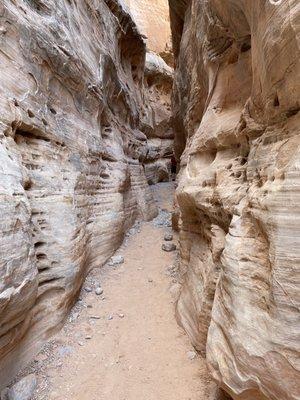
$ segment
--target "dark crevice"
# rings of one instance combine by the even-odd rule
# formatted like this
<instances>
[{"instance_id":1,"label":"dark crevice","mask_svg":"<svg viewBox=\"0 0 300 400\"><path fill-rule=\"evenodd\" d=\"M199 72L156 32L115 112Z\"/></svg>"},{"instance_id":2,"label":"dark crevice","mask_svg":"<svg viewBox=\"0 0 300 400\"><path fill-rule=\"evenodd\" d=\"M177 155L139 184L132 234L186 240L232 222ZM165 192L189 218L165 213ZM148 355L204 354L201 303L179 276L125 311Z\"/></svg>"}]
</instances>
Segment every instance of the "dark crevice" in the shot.
<instances>
[{"instance_id":1,"label":"dark crevice","mask_svg":"<svg viewBox=\"0 0 300 400\"><path fill-rule=\"evenodd\" d=\"M290 109L286 112L286 116L287 118L291 117L295 115L299 112L300 108L299 106L297 106L295 107Z\"/></svg>"},{"instance_id":2,"label":"dark crevice","mask_svg":"<svg viewBox=\"0 0 300 400\"><path fill-rule=\"evenodd\" d=\"M251 48L251 37L250 34L242 44L241 47L241 52L243 53L249 51Z\"/></svg>"},{"instance_id":3,"label":"dark crevice","mask_svg":"<svg viewBox=\"0 0 300 400\"><path fill-rule=\"evenodd\" d=\"M27 140L37 139L42 140L48 142L50 142L50 139L46 137L42 136L42 134L41 132L34 129L30 130L17 129L15 133L15 140L18 145L22 139L29 139Z\"/></svg>"},{"instance_id":4,"label":"dark crevice","mask_svg":"<svg viewBox=\"0 0 300 400\"><path fill-rule=\"evenodd\" d=\"M50 107L49 109L52 114L56 115L57 113L57 112L54 108Z\"/></svg>"},{"instance_id":5,"label":"dark crevice","mask_svg":"<svg viewBox=\"0 0 300 400\"><path fill-rule=\"evenodd\" d=\"M35 114L29 109L28 108L27 113L30 118L34 118L35 116Z\"/></svg>"},{"instance_id":6,"label":"dark crevice","mask_svg":"<svg viewBox=\"0 0 300 400\"><path fill-rule=\"evenodd\" d=\"M40 276L39 287L40 287L56 282L60 281L62 278L60 277L56 277L48 278L44 277L46 278L43 280L43 276L41 272Z\"/></svg>"},{"instance_id":7,"label":"dark crevice","mask_svg":"<svg viewBox=\"0 0 300 400\"><path fill-rule=\"evenodd\" d=\"M275 107L279 107L280 104L279 101L278 95L276 95L273 101L273 106Z\"/></svg>"},{"instance_id":8,"label":"dark crevice","mask_svg":"<svg viewBox=\"0 0 300 400\"><path fill-rule=\"evenodd\" d=\"M27 180L24 184L24 189L26 190L30 190L32 187L32 181L31 180Z\"/></svg>"},{"instance_id":9,"label":"dark crevice","mask_svg":"<svg viewBox=\"0 0 300 400\"><path fill-rule=\"evenodd\" d=\"M51 15L51 8L46 5L44 1L40 0L25 0L26 2L33 10L41 15Z\"/></svg>"}]
</instances>

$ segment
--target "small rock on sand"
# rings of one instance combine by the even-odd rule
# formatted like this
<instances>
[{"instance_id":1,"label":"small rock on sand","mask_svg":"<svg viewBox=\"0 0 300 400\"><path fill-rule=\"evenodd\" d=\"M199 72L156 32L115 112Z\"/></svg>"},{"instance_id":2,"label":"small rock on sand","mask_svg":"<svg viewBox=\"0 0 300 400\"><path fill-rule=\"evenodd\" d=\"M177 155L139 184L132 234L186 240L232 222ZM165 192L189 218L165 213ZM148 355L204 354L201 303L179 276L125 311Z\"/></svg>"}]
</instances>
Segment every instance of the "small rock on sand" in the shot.
<instances>
[{"instance_id":1,"label":"small rock on sand","mask_svg":"<svg viewBox=\"0 0 300 400\"><path fill-rule=\"evenodd\" d=\"M7 400L30 400L32 397L36 387L37 383L37 379L35 374L30 374L12 386L12 388L8 390L7 395Z\"/></svg>"},{"instance_id":2,"label":"small rock on sand","mask_svg":"<svg viewBox=\"0 0 300 400\"><path fill-rule=\"evenodd\" d=\"M97 287L95 290L95 294L98 295L98 296L103 294L103 289L101 287Z\"/></svg>"},{"instance_id":3,"label":"small rock on sand","mask_svg":"<svg viewBox=\"0 0 300 400\"><path fill-rule=\"evenodd\" d=\"M165 234L164 236L164 240L167 241L172 241L173 239L173 235L171 234Z\"/></svg>"},{"instance_id":4,"label":"small rock on sand","mask_svg":"<svg viewBox=\"0 0 300 400\"><path fill-rule=\"evenodd\" d=\"M194 351L188 351L187 353L187 357L191 360L193 360L197 357L197 353Z\"/></svg>"},{"instance_id":5,"label":"small rock on sand","mask_svg":"<svg viewBox=\"0 0 300 400\"><path fill-rule=\"evenodd\" d=\"M176 245L173 243L163 243L162 246L162 250L167 252L171 252L176 250Z\"/></svg>"},{"instance_id":6,"label":"small rock on sand","mask_svg":"<svg viewBox=\"0 0 300 400\"><path fill-rule=\"evenodd\" d=\"M115 256L111 257L111 258L108 263L109 266L114 266L124 263L124 257L120 255Z\"/></svg>"}]
</instances>

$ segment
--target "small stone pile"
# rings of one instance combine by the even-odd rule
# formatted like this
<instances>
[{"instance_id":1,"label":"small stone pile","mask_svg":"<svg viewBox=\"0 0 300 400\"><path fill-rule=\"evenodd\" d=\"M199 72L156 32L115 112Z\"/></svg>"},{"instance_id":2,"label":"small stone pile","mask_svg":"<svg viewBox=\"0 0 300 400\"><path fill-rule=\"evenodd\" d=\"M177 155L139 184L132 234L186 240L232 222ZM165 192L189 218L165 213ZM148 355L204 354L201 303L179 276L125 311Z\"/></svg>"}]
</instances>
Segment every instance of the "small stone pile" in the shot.
<instances>
[{"instance_id":1,"label":"small stone pile","mask_svg":"<svg viewBox=\"0 0 300 400\"><path fill-rule=\"evenodd\" d=\"M173 239L173 235L168 233L164 235L164 241L167 242L162 244L162 250L167 252L171 252L176 250L176 248L177 248L175 244L171 242Z\"/></svg>"}]
</instances>

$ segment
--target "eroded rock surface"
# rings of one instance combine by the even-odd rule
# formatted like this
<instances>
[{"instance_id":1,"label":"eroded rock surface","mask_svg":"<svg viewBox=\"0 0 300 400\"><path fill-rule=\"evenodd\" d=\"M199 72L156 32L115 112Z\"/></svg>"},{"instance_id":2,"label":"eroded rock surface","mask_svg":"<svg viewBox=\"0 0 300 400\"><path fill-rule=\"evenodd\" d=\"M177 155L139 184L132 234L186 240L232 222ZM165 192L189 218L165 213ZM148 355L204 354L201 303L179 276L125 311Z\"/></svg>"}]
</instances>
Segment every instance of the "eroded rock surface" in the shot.
<instances>
[{"instance_id":1,"label":"eroded rock surface","mask_svg":"<svg viewBox=\"0 0 300 400\"><path fill-rule=\"evenodd\" d=\"M158 54L148 51L146 55L145 72L146 102L152 111L152 122L145 130L148 140L148 149L144 159L143 159L145 174L149 184L153 184L171 180L171 175L172 165L171 160L173 156L174 139L174 135L171 122L171 96L173 80L173 70Z\"/></svg>"},{"instance_id":2,"label":"eroded rock surface","mask_svg":"<svg viewBox=\"0 0 300 400\"><path fill-rule=\"evenodd\" d=\"M0 61L1 65L0 122L0 207L1 211L0 230L0 387L4 386L35 353L49 336L59 327L76 298L86 274L91 268L100 266L110 257L120 244L126 231L138 217L148 220L154 217L157 213L144 171L143 162L156 145L152 140L161 140L158 134L148 142L148 136L161 121L155 122L154 112L145 100L144 79L145 43L127 11L115 0L76 1L62 0L29 0L19 1L3 0L0 5Z\"/></svg>"},{"instance_id":3,"label":"eroded rock surface","mask_svg":"<svg viewBox=\"0 0 300 400\"><path fill-rule=\"evenodd\" d=\"M158 54L168 52L171 47L171 34L169 16L168 0L124 0L140 30L146 37L147 47Z\"/></svg>"},{"instance_id":4,"label":"eroded rock surface","mask_svg":"<svg viewBox=\"0 0 300 400\"><path fill-rule=\"evenodd\" d=\"M145 75L144 80L146 89L145 93L144 102L150 109L149 116L152 112L152 118L150 124L144 127L144 131L148 139L149 148L143 161L146 176L149 184L154 184L160 182L171 180L171 159L173 155L174 140L174 136L171 124L171 96L173 80L173 55L171 47L171 36L168 1L166 0L125 0L125 4L143 35L145 39L147 49L145 67Z\"/></svg>"},{"instance_id":5,"label":"eroded rock surface","mask_svg":"<svg viewBox=\"0 0 300 400\"><path fill-rule=\"evenodd\" d=\"M178 319L190 336L195 347L206 355L210 369L215 379L236 400L259 400L266 399L295 400L300 398L299 329L300 192L299 81L299 1L243 0L181 0L169 0L176 66L173 99L175 139L175 150L181 162L177 199L180 210L181 271L184 281L177 309Z\"/></svg>"}]
</instances>

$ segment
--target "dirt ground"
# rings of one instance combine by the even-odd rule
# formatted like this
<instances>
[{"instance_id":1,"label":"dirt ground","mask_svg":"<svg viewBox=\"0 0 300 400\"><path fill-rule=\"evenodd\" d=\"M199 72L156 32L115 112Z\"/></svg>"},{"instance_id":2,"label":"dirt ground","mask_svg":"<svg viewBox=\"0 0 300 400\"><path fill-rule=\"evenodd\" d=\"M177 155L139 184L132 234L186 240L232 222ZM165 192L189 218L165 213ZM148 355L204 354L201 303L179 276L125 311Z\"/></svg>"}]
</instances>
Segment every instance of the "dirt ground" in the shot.
<instances>
[{"instance_id":1,"label":"dirt ground","mask_svg":"<svg viewBox=\"0 0 300 400\"><path fill-rule=\"evenodd\" d=\"M45 399L56 400L209 400L213 386L208 377L204 361L195 353L186 335L177 324L174 315L175 294L178 287L175 270L171 268L175 262L176 252L167 253L161 250L165 233L171 233L170 220L170 212L172 208L173 183L157 184L153 189L160 208L160 214L153 222L136 224L117 253L124 257L125 263L113 267L108 265L98 270L94 270L87 279L80 298L63 329L43 350L36 358L32 367L37 373L39 383L35 398L39 400ZM95 295L95 287L102 285L103 295ZM175 234L173 242L177 245L177 238Z\"/></svg>"}]
</instances>

